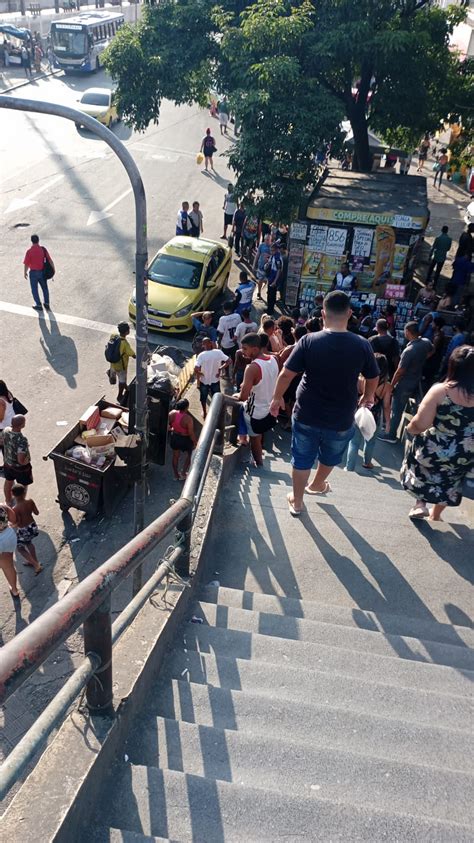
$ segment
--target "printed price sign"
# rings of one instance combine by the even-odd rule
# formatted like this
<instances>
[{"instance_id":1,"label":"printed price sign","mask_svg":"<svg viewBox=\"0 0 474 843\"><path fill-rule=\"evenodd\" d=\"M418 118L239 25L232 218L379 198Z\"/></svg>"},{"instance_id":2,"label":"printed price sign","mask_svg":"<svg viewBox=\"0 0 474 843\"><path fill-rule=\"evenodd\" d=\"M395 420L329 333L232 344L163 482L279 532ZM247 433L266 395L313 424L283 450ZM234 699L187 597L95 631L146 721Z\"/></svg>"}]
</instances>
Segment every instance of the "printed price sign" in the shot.
<instances>
[{"instance_id":1,"label":"printed price sign","mask_svg":"<svg viewBox=\"0 0 474 843\"><path fill-rule=\"evenodd\" d=\"M368 228L356 228L354 230L352 246L352 255L360 257L370 257L372 246L373 234L373 230Z\"/></svg>"},{"instance_id":2,"label":"printed price sign","mask_svg":"<svg viewBox=\"0 0 474 843\"><path fill-rule=\"evenodd\" d=\"M306 223L293 222L291 226L290 231L290 238L297 240L306 241L307 227Z\"/></svg>"},{"instance_id":3,"label":"printed price sign","mask_svg":"<svg viewBox=\"0 0 474 843\"><path fill-rule=\"evenodd\" d=\"M329 228L327 234L326 248L325 249L326 254L336 256L342 256L344 253L347 236L347 230L343 228Z\"/></svg>"},{"instance_id":4,"label":"printed price sign","mask_svg":"<svg viewBox=\"0 0 474 843\"><path fill-rule=\"evenodd\" d=\"M327 226L311 225L308 240L308 247L319 252L326 252L327 233L328 229Z\"/></svg>"},{"instance_id":5,"label":"printed price sign","mask_svg":"<svg viewBox=\"0 0 474 843\"><path fill-rule=\"evenodd\" d=\"M406 215L399 215L395 214L393 220L393 227L398 228L406 228L410 229L414 228L418 228L420 226L414 224L412 216Z\"/></svg>"}]
</instances>

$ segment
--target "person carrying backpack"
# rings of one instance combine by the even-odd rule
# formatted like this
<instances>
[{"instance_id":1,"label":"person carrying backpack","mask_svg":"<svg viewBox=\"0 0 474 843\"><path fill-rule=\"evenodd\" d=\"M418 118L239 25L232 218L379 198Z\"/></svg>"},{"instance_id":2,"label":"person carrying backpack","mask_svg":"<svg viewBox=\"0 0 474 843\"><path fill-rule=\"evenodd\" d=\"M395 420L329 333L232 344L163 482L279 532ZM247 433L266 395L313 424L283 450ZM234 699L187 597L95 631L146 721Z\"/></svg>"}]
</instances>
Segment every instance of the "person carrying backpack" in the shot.
<instances>
[{"instance_id":1,"label":"person carrying backpack","mask_svg":"<svg viewBox=\"0 0 474 843\"><path fill-rule=\"evenodd\" d=\"M207 127L206 131L206 135L203 139L201 145L200 151L204 154L205 160L205 170L208 171L209 165L214 172L213 159L213 155L217 150L215 144L215 140L211 133L211 129Z\"/></svg>"},{"instance_id":2,"label":"person carrying backpack","mask_svg":"<svg viewBox=\"0 0 474 843\"><path fill-rule=\"evenodd\" d=\"M107 373L110 384L114 386L117 382L119 386L117 400L120 404L127 391L127 378L128 362L130 357L136 358L136 355L127 339L130 332L130 325L126 322L120 322L117 327L118 333L113 333L108 342L105 349L105 358L110 363L110 367Z\"/></svg>"},{"instance_id":3,"label":"person carrying backpack","mask_svg":"<svg viewBox=\"0 0 474 843\"><path fill-rule=\"evenodd\" d=\"M31 290L34 301L33 310L42 311L44 305L45 310L50 310L48 280L54 276L55 272L54 264L46 248L40 245L39 236L34 233L31 237L31 246L26 253L23 261L25 281L29 277ZM42 291L44 302L43 306L40 300L38 287Z\"/></svg>"}]
</instances>

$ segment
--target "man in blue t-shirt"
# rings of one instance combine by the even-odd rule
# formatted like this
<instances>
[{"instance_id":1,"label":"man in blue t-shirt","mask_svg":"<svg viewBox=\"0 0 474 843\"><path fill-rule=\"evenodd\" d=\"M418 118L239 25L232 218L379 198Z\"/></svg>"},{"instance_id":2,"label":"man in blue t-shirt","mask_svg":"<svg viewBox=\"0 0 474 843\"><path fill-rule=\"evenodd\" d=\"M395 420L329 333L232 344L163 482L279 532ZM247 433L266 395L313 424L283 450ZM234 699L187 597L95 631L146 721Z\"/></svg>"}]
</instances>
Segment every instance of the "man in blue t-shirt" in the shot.
<instances>
[{"instance_id":1,"label":"man in blue t-shirt","mask_svg":"<svg viewBox=\"0 0 474 843\"><path fill-rule=\"evenodd\" d=\"M191 314L192 322L194 328L197 334L208 337L213 343L217 343L218 334L217 329L212 325L214 313L213 311L199 311Z\"/></svg>"},{"instance_id":2,"label":"man in blue t-shirt","mask_svg":"<svg viewBox=\"0 0 474 843\"><path fill-rule=\"evenodd\" d=\"M324 330L306 335L295 346L279 376L271 405L271 413L276 416L284 405L284 395L293 379L298 375L303 375L297 390L292 425L293 492L288 495L290 514L297 516L303 511L303 493L323 495L331 490L327 479L334 467L340 463L345 450L354 433L354 417L357 406L373 404L379 372L374 354L369 341L348 331L347 324L352 312L347 294L339 289L325 295L323 307ZM357 385L360 374L365 378L364 392L359 401ZM307 485L311 469L317 459L318 465L313 481Z\"/></svg>"}]
</instances>

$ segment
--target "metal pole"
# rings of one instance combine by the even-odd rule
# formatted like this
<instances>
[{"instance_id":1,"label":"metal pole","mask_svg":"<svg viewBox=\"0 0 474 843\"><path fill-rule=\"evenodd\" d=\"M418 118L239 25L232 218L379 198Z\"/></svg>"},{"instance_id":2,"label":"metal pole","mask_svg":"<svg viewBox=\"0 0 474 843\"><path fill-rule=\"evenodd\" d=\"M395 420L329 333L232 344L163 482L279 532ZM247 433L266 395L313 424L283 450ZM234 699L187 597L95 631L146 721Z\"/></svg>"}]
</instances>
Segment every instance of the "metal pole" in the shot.
<instances>
[{"instance_id":1,"label":"metal pole","mask_svg":"<svg viewBox=\"0 0 474 843\"><path fill-rule=\"evenodd\" d=\"M93 654L100 659L100 666L92 677L88 681L86 693L87 705L92 714L110 714L113 709L112 660L111 598L110 593L104 600L84 622L84 655Z\"/></svg>"},{"instance_id":2,"label":"metal pole","mask_svg":"<svg viewBox=\"0 0 474 843\"><path fill-rule=\"evenodd\" d=\"M141 470L139 479L135 482L134 509L134 534L140 533L144 525L148 435L147 370L148 349L147 344L147 323L148 295L146 274L148 257L147 248L146 198L142 178L134 160L123 143L107 128L91 117L75 109L55 103L20 99L7 95L0 95L0 107L13 110L33 112L62 117L84 126L105 141L121 161L131 182L135 200L136 246L135 264L136 282L136 393L135 403L136 431L142 442Z\"/></svg>"}]
</instances>

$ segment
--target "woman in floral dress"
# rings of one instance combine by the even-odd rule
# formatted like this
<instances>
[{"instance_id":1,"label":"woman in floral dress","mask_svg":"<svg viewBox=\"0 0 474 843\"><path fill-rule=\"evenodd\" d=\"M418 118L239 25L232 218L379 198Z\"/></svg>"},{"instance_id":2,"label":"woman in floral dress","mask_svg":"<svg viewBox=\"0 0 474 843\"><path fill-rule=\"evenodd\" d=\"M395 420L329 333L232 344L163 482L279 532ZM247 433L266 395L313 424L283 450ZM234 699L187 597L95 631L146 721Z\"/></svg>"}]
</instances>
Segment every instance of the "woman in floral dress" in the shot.
<instances>
[{"instance_id":1,"label":"woman in floral dress","mask_svg":"<svg viewBox=\"0 0 474 843\"><path fill-rule=\"evenodd\" d=\"M430 521L440 521L442 512L446 506L458 506L462 498L462 487L466 479L474 480L474 346L464 345L454 350L449 360L447 377L445 382L434 384L425 396L407 429L414 437L407 451L401 470L401 481L404 488L417 499L408 516L413 519L428 517ZM434 504L430 513L427 503Z\"/></svg>"}]
</instances>

